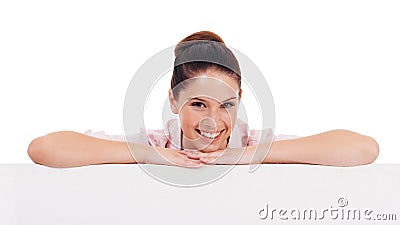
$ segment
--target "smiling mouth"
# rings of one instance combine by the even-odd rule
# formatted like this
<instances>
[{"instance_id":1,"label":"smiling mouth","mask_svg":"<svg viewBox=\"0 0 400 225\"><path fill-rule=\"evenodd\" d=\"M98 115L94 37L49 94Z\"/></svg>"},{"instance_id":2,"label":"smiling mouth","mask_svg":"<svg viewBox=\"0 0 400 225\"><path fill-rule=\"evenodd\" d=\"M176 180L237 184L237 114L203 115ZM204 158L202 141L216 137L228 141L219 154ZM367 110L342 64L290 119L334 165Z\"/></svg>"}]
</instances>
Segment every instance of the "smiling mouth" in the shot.
<instances>
[{"instance_id":1,"label":"smiling mouth","mask_svg":"<svg viewBox=\"0 0 400 225\"><path fill-rule=\"evenodd\" d=\"M198 129L194 129L198 132L197 133L206 138L211 139L215 139L219 137L220 135L225 129L222 130L218 132L205 132Z\"/></svg>"}]
</instances>

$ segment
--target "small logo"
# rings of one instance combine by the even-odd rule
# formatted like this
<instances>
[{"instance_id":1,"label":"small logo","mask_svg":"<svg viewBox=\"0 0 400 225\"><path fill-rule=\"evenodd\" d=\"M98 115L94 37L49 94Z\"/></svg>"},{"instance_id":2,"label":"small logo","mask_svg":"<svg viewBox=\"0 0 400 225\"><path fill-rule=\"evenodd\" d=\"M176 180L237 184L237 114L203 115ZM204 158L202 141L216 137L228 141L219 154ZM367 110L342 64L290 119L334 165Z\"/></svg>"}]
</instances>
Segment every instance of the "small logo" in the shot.
<instances>
[{"instance_id":1,"label":"small logo","mask_svg":"<svg viewBox=\"0 0 400 225\"><path fill-rule=\"evenodd\" d=\"M348 204L348 200L346 198L340 197L342 198L339 198L337 202L339 207L346 207Z\"/></svg>"}]
</instances>

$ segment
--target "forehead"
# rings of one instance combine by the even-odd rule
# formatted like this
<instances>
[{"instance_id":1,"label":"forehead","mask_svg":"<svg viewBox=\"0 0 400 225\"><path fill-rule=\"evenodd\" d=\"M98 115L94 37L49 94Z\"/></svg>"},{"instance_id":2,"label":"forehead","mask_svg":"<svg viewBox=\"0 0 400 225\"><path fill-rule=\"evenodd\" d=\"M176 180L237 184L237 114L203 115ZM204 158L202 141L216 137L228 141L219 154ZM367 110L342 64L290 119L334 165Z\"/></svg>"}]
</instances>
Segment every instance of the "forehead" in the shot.
<instances>
[{"instance_id":1,"label":"forehead","mask_svg":"<svg viewBox=\"0 0 400 225\"><path fill-rule=\"evenodd\" d=\"M180 92L179 101L182 104L195 97L198 97L204 99L211 99L216 101L221 102L233 97L238 97L239 89L238 85L236 80L230 77L225 75L221 76L212 76L205 74L188 79L181 83L184 87Z\"/></svg>"}]
</instances>

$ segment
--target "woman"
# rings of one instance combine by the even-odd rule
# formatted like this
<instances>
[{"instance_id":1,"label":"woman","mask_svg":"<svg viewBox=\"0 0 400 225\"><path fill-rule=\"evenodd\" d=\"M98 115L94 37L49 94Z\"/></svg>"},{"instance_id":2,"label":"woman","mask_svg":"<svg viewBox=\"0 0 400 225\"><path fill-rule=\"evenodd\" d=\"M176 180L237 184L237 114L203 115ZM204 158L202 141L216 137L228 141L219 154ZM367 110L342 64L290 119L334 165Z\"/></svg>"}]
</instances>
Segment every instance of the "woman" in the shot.
<instances>
[{"instance_id":1,"label":"woman","mask_svg":"<svg viewBox=\"0 0 400 225\"><path fill-rule=\"evenodd\" d=\"M217 35L208 31L201 31L188 36L180 42L175 49L175 62L169 95L170 106L173 113L179 114L179 122L172 120L168 122L169 137L163 134L162 130L149 130L141 133L141 139L127 145L122 136L111 136L88 132L84 134L71 131L62 131L51 133L33 140L28 147L28 153L31 159L36 163L53 167L73 167L86 165L112 163L144 163L198 167L207 164L236 164L263 163L297 163L342 166L352 166L372 163L379 154L379 148L377 143L373 138L346 130L333 130L306 137L300 137L278 136L272 143L259 138L259 133L253 130L248 131L246 123L237 118L237 110L242 95L240 70L238 62L234 55L225 45L222 39ZM194 56L210 57L212 61L186 61ZM263 154L257 156L256 151L261 149Z\"/></svg>"}]
</instances>

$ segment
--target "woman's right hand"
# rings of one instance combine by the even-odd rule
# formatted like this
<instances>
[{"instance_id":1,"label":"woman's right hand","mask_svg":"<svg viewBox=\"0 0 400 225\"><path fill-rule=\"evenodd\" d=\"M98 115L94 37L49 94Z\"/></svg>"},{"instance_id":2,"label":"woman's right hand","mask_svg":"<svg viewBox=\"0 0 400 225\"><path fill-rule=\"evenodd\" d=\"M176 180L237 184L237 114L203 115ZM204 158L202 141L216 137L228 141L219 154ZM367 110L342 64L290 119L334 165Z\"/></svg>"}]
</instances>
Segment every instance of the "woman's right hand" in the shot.
<instances>
[{"instance_id":1,"label":"woman's right hand","mask_svg":"<svg viewBox=\"0 0 400 225\"><path fill-rule=\"evenodd\" d=\"M166 148L146 146L145 150L142 152L141 156L137 157L134 152L134 157L137 158L139 163L150 164L168 165L186 167L201 167L205 165L204 163L197 159L192 159L187 156L179 151L180 150Z\"/></svg>"}]
</instances>

